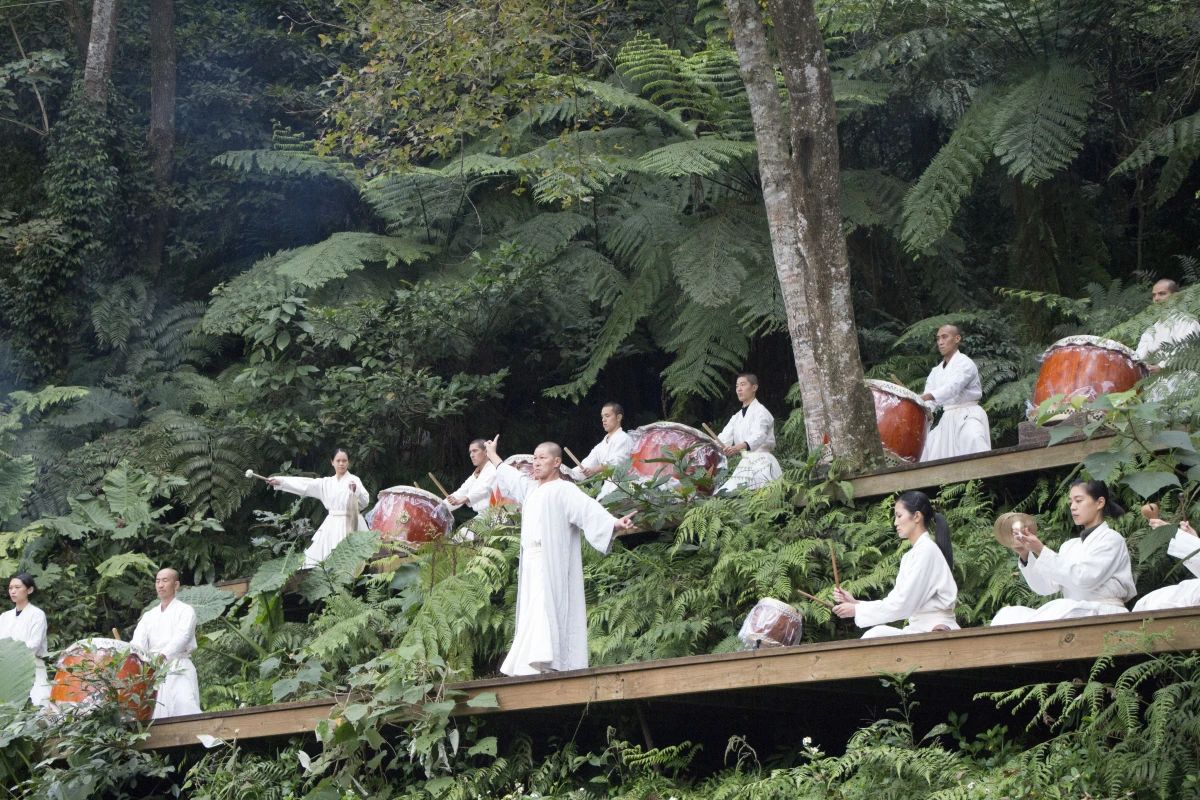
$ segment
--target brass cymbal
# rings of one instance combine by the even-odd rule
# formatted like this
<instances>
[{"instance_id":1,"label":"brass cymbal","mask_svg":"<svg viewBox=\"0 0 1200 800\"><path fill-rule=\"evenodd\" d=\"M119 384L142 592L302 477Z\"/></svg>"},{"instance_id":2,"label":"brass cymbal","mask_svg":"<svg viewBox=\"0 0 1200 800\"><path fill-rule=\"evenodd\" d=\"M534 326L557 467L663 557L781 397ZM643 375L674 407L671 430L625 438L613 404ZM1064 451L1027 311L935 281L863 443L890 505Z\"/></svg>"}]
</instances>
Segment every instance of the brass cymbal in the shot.
<instances>
[{"instance_id":1,"label":"brass cymbal","mask_svg":"<svg viewBox=\"0 0 1200 800\"><path fill-rule=\"evenodd\" d=\"M994 535L997 541L1011 549L1015 546L1015 540L1013 533L1013 523L1019 523L1020 527L1025 531L1036 534L1037 528L1037 522L1032 516L1019 512L1006 512L997 519L994 525Z\"/></svg>"}]
</instances>

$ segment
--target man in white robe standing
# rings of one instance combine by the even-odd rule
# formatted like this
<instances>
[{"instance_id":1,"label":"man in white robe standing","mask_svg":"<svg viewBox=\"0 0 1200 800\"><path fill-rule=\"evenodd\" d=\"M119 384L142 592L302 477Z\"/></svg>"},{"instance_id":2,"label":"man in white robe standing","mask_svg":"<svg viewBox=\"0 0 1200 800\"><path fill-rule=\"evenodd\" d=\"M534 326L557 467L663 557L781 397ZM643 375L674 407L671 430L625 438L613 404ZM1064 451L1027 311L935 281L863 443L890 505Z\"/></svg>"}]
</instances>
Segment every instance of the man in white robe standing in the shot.
<instances>
[{"instance_id":1,"label":"man in white robe standing","mask_svg":"<svg viewBox=\"0 0 1200 800\"><path fill-rule=\"evenodd\" d=\"M735 393L742 406L730 419L718 437L727 458L741 453L741 459L732 476L717 491L725 492L741 489L757 489L782 476L781 467L772 452L775 446L774 419L770 412L755 398L759 386L757 376L744 372L735 382Z\"/></svg>"},{"instance_id":2,"label":"man in white robe standing","mask_svg":"<svg viewBox=\"0 0 1200 800\"><path fill-rule=\"evenodd\" d=\"M929 432L920 460L921 462L961 456L991 450L990 425L986 412L979 404L983 394L978 369L974 362L959 350L962 337L957 326L947 325L938 329L936 346L944 359L929 374L922 399L935 406L941 405L944 413L938 424Z\"/></svg>"},{"instance_id":3,"label":"man in white robe standing","mask_svg":"<svg viewBox=\"0 0 1200 800\"><path fill-rule=\"evenodd\" d=\"M160 669L166 670L166 677L158 687L156 707L152 716L156 719L201 713L197 673L190 657L197 647L195 632L197 624L195 610L175 597L180 585L177 570L165 568L156 573L155 588L160 602L141 617L130 643L148 653L161 656L166 662Z\"/></svg>"},{"instance_id":4,"label":"man in white robe standing","mask_svg":"<svg viewBox=\"0 0 1200 800\"><path fill-rule=\"evenodd\" d=\"M475 469L455 492L444 501L452 510L467 505L479 515L489 508L491 495L495 482L496 468L488 459L485 439L476 439L469 445L469 457Z\"/></svg>"},{"instance_id":5,"label":"man in white robe standing","mask_svg":"<svg viewBox=\"0 0 1200 800\"><path fill-rule=\"evenodd\" d=\"M1156 354L1166 348L1180 343L1187 339L1200 333L1200 322L1182 310L1170 314L1166 319L1156 322L1141 335L1136 351L1137 357L1146 363L1151 376L1159 373L1167 364L1166 359ZM1156 383L1147 392L1147 399L1159 401L1186 385L1193 385L1198 377L1193 373L1178 373ZM1168 301L1179 289L1178 284L1171 279L1162 279L1155 283L1152 289L1152 302L1156 304Z\"/></svg>"},{"instance_id":6,"label":"man in white robe standing","mask_svg":"<svg viewBox=\"0 0 1200 800\"><path fill-rule=\"evenodd\" d=\"M559 475L563 455L559 446L549 441L535 448L531 479L502 461L497 450L499 436L487 443L488 460L496 466L497 482L504 494L522 505L515 637L500 672L512 676L586 668L588 664L587 621L583 579L581 537L602 554L608 554L615 532L633 530L632 513L620 519L610 515L602 505Z\"/></svg>"},{"instance_id":7,"label":"man in white robe standing","mask_svg":"<svg viewBox=\"0 0 1200 800\"><path fill-rule=\"evenodd\" d=\"M633 439L622 429L623 417L623 406L614 402L608 402L601 409L601 422L606 435L571 472L578 481L593 477L603 471L606 466L618 467L630 459L633 451ZM605 481L597 497L602 498L618 488L612 481Z\"/></svg>"}]
</instances>

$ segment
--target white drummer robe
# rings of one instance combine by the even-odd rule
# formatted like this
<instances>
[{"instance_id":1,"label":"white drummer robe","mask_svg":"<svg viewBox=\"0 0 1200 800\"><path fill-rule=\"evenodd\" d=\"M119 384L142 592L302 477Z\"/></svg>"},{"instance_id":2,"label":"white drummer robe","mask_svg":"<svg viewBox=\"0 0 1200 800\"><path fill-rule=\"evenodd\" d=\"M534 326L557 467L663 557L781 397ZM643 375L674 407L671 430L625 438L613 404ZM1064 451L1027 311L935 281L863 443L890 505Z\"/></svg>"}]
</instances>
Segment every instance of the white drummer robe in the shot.
<instances>
[{"instance_id":1,"label":"white drummer robe","mask_svg":"<svg viewBox=\"0 0 1200 800\"><path fill-rule=\"evenodd\" d=\"M1180 312L1172 315L1165 320L1157 322L1144 332L1140 338L1136 351L1137 358L1149 364L1155 356L1159 357L1157 364L1160 368L1167 367L1167 360L1157 355L1167 347L1178 344L1191 337L1200 334L1200 323L1189 315ZM1194 372L1186 371L1155 380L1146 393L1146 399L1154 401L1162 401L1179 390L1194 385L1199 378Z\"/></svg>"},{"instance_id":2,"label":"white drummer robe","mask_svg":"<svg viewBox=\"0 0 1200 800\"><path fill-rule=\"evenodd\" d=\"M154 719L201 713L197 673L189 655L198 648L195 636L196 616L193 607L175 598L164 609L159 602L140 619L130 643L148 652L163 656L166 660L167 676L158 688L156 707L153 714Z\"/></svg>"},{"instance_id":3,"label":"white drummer robe","mask_svg":"<svg viewBox=\"0 0 1200 800\"><path fill-rule=\"evenodd\" d=\"M1058 553L1049 547L1044 547L1040 556L1029 554L1026 564L1019 564L1020 570L1031 589L1039 595L1048 596L1061 592L1063 596L1035 609L1023 606L1003 607L991 622L992 626L1068 619L1128 612L1124 603L1138 593L1132 575L1130 559L1124 537L1105 522L1064 543Z\"/></svg>"},{"instance_id":4,"label":"white drummer robe","mask_svg":"<svg viewBox=\"0 0 1200 800\"><path fill-rule=\"evenodd\" d=\"M588 667L587 621L582 566L581 537L602 554L607 554L613 542L615 519L600 503L566 480L556 479L541 485L509 464L497 467L497 480L504 495L522 504L516 619L516 629L512 646L500 669L506 675L528 675Z\"/></svg>"},{"instance_id":5,"label":"white drummer robe","mask_svg":"<svg viewBox=\"0 0 1200 800\"><path fill-rule=\"evenodd\" d=\"M349 482L355 483L359 509L365 509L371 498L360 479L347 471L340 480L336 475L323 478L313 478L274 476L279 483L277 490L319 500L327 510L327 517L315 534L312 542L305 552L304 568L310 569L320 564L347 535L346 510L350 499ZM364 530L369 527L360 510L358 518L358 530Z\"/></svg>"},{"instance_id":6,"label":"white drummer robe","mask_svg":"<svg viewBox=\"0 0 1200 800\"><path fill-rule=\"evenodd\" d=\"M35 680L30 692L30 699L37 707L49 704L50 688L44 659L48 654L47 634L48 630L47 620L44 612L32 604L28 604L25 609L18 614L15 608L9 610L0 615L0 639L10 638L23 643L31 650L35 659Z\"/></svg>"},{"instance_id":7,"label":"white drummer robe","mask_svg":"<svg viewBox=\"0 0 1200 800\"><path fill-rule=\"evenodd\" d=\"M733 474L718 491L729 491L737 489L757 489L782 476L781 467L772 452L775 446L774 419L770 412L756 399L733 415L718 437L724 445L748 444L749 449L740 453L741 459Z\"/></svg>"},{"instance_id":8,"label":"white drummer robe","mask_svg":"<svg viewBox=\"0 0 1200 800\"><path fill-rule=\"evenodd\" d=\"M952 571L941 550L929 533L920 536L901 560L894 588L884 599L876 601L860 601L855 608L855 623L858 627L869 628L863 635L863 639L905 634L929 632L940 625L959 630L955 617L957 587ZM903 629L884 624L900 620L908 621Z\"/></svg>"},{"instance_id":9,"label":"white drummer robe","mask_svg":"<svg viewBox=\"0 0 1200 800\"><path fill-rule=\"evenodd\" d=\"M926 382L924 392L933 395L933 404L942 406L943 414L936 427L929 431L920 461L929 461L991 450L990 425L986 412L979 404L983 394L978 369L973 360L960 351L956 351L948 363L943 359L932 369Z\"/></svg>"},{"instance_id":10,"label":"white drummer robe","mask_svg":"<svg viewBox=\"0 0 1200 800\"><path fill-rule=\"evenodd\" d=\"M605 436L589 453L582 461L580 465L571 470L572 476L579 480L584 480L583 468L601 467L608 465L617 467L630 459L634 448L633 438L623 429L619 429ZM605 480L597 496L601 498L614 491L617 487L613 482Z\"/></svg>"},{"instance_id":11,"label":"white drummer robe","mask_svg":"<svg viewBox=\"0 0 1200 800\"><path fill-rule=\"evenodd\" d=\"M492 490L495 484L496 468L489 460L477 472L473 471L458 489L453 492L453 496L465 498L465 504L479 515L489 508ZM451 508L457 508L462 507L456 505Z\"/></svg>"},{"instance_id":12,"label":"white drummer robe","mask_svg":"<svg viewBox=\"0 0 1200 800\"><path fill-rule=\"evenodd\" d=\"M1138 612L1200 606L1200 538L1178 530L1168 545L1168 554L1176 558L1183 559L1183 566L1198 578L1185 580L1173 586L1169 586L1150 592L1135 604L1134 611Z\"/></svg>"}]
</instances>

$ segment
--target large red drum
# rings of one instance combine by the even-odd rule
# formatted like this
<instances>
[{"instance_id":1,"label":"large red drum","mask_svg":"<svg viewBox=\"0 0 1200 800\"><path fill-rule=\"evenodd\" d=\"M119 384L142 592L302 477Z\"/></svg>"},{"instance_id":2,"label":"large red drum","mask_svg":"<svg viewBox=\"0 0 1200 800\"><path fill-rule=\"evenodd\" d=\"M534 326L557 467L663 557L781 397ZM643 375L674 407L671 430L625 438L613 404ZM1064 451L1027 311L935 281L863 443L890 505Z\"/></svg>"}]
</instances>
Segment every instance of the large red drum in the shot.
<instances>
[{"instance_id":1,"label":"large red drum","mask_svg":"<svg viewBox=\"0 0 1200 800\"><path fill-rule=\"evenodd\" d=\"M1132 350L1118 342L1099 337L1082 335L1064 338L1055 343L1044 353L1042 364L1035 387L1033 401L1035 408L1049 398L1059 394L1064 395L1064 403L1076 397L1082 397L1090 401L1102 394L1127 391L1133 388L1137 382L1148 375L1148 370Z\"/></svg>"},{"instance_id":2,"label":"large red drum","mask_svg":"<svg viewBox=\"0 0 1200 800\"><path fill-rule=\"evenodd\" d=\"M803 627L802 617L793 606L773 598L764 598L758 602L744 622L738 634L742 642L748 647L754 649L764 646L771 647L785 647L794 645L799 641Z\"/></svg>"},{"instance_id":3,"label":"large red drum","mask_svg":"<svg viewBox=\"0 0 1200 800\"><path fill-rule=\"evenodd\" d=\"M693 448L686 458L686 473L691 477L701 472L711 478L720 469L727 465L727 461L717 442L706 433L682 424L670 422L658 422L640 427L631 434L634 441L631 469L636 478L648 481L669 473L667 487L679 486L679 476L673 464L663 462L664 451L684 451Z\"/></svg>"},{"instance_id":4,"label":"large red drum","mask_svg":"<svg viewBox=\"0 0 1200 800\"><path fill-rule=\"evenodd\" d=\"M106 698L115 699L130 716L144 722L152 720L156 703L155 672L151 655L128 643L116 639L94 638L79 641L67 648L58 658L50 696L52 703L61 706L78 705L85 708L97 704Z\"/></svg>"},{"instance_id":5,"label":"large red drum","mask_svg":"<svg viewBox=\"0 0 1200 800\"><path fill-rule=\"evenodd\" d=\"M532 477L533 454L515 454L505 459L504 463L514 467L527 477ZM490 498L490 507L498 507L508 504L519 505L516 501L503 495L497 482L492 491ZM560 477L571 482L576 480L565 465L560 465Z\"/></svg>"},{"instance_id":6,"label":"large red drum","mask_svg":"<svg viewBox=\"0 0 1200 800\"><path fill-rule=\"evenodd\" d=\"M897 384L879 380L867 379L866 383L872 392L878 428L885 454L901 462L912 463L920 459L930 427L930 410L919 395Z\"/></svg>"},{"instance_id":7,"label":"large red drum","mask_svg":"<svg viewBox=\"0 0 1200 800\"><path fill-rule=\"evenodd\" d=\"M413 486L396 486L380 491L373 516L371 529L380 531L384 542L404 546L415 547L449 534L453 528L454 520L451 511L437 496Z\"/></svg>"}]
</instances>

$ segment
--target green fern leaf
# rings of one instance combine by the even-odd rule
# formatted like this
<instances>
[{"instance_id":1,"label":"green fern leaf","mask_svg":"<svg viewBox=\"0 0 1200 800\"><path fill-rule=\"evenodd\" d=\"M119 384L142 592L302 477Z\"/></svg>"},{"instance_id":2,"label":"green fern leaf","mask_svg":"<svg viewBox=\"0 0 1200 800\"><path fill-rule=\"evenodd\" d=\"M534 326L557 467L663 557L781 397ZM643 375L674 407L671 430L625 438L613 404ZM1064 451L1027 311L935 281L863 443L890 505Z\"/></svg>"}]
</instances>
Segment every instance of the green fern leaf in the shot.
<instances>
[{"instance_id":1,"label":"green fern leaf","mask_svg":"<svg viewBox=\"0 0 1200 800\"><path fill-rule=\"evenodd\" d=\"M1009 175L1027 184L1036 184L1050 178L1073 161L1081 148L1094 97L1092 86L1093 78L1089 71L1055 60L1034 73L1008 93L1003 106L993 118L990 134L996 154L1008 168Z\"/></svg>"},{"instance_id":2,"label":"green fern leaf","mask_svg":"<svg viewBox=\"0 0 1200 800\"><path fill-rule=\"evenodd\" d=\"M693 175L710 176L718 174L736 161L744 161L752 167L756 166L757 147L754 143L726 140L712 137L697 139L669 144L646 153L637 160L638 169L652 174L674 177Z\"/></svg>"}]
</instances>

